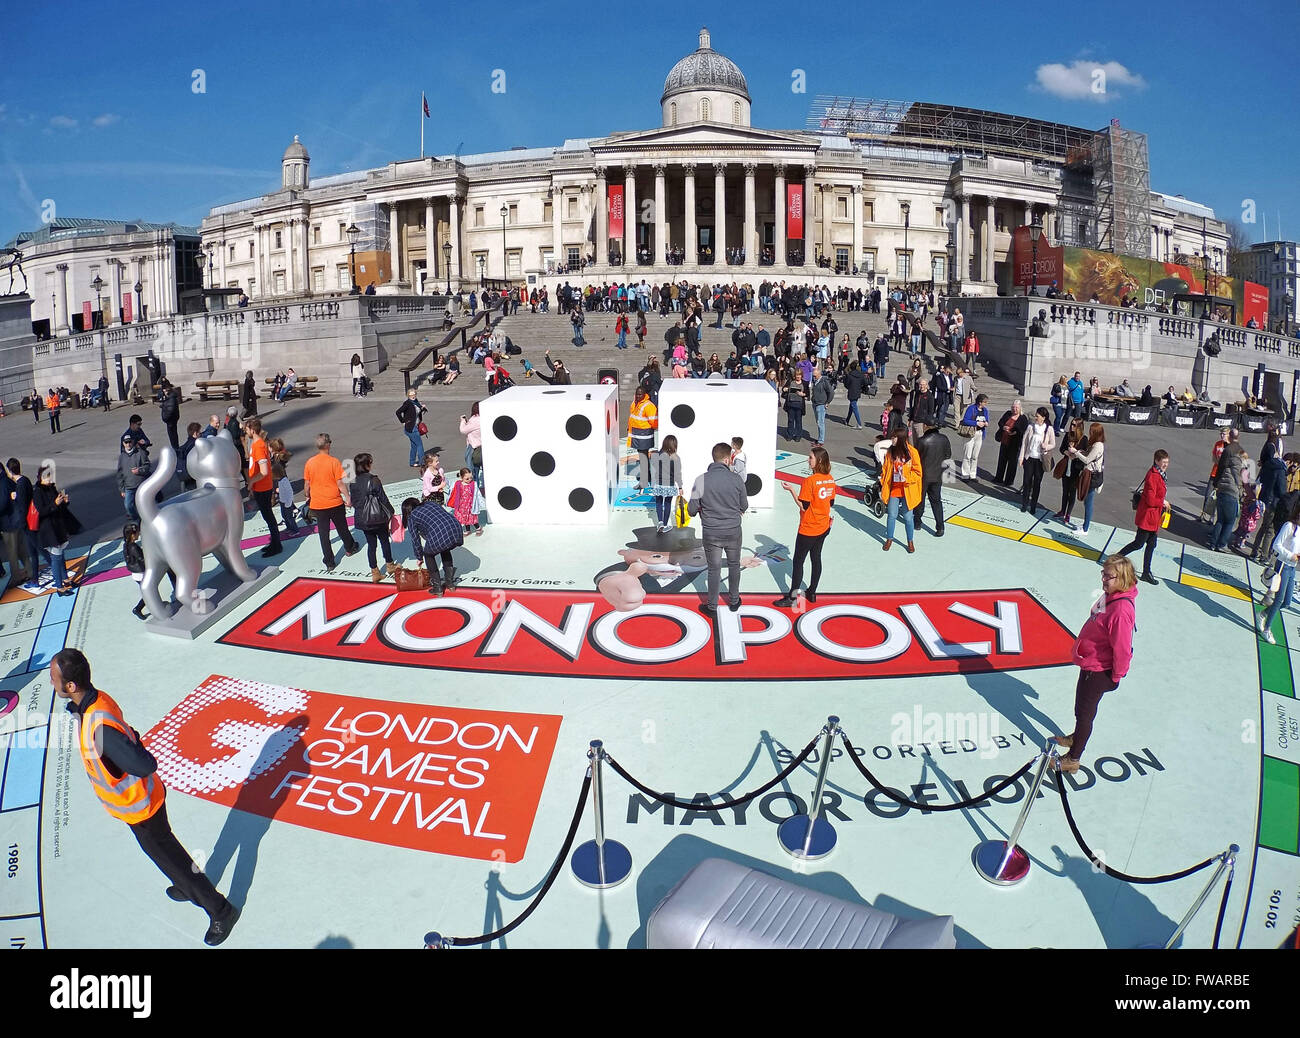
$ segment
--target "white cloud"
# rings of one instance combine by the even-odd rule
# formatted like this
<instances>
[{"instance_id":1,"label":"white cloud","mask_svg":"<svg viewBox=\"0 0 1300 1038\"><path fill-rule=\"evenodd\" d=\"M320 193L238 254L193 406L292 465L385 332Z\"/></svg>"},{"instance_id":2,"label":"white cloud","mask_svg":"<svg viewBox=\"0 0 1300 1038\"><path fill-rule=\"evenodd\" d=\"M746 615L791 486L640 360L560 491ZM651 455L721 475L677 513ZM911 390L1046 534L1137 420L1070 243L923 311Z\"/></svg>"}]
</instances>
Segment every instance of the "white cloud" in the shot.
<instances>
[{"instance_id":1,"label":"white cloud","mask_svg":"<svg viewBox=\"0 0 1300 1038\"><path fill-rule=\"evenodd\" d=\"M108 127L120 121L121 116L111 113L105 113L96 117L93 121L94 127Z\"/></svg>"},{"instance_id":2,"label":"white cloud","mask_svg":"<svg viewBox=\"0 0 1300 1038\"><path fill-rule=\"evenodd\" d=\"M57 129L76 129L78 126L78 120L64 115L56 115L49 120L49 127Z\"/></svg>"},{"instance_id":3,"label":"white cloud","mask_svg":"<svg viewBox=\"0 0 1300 1038\"><path fill-rule=\"evenodd\" d=\"M1070 64L1052 63L1039 66L1036 71L1037 89L1067 100L1087 100L1099 102L1114 100L1120 96L1120 89L1143 90L1148 85L1142 76L1113 61L1106 62L1077 60Z\"/></svg>"}]
</instances>

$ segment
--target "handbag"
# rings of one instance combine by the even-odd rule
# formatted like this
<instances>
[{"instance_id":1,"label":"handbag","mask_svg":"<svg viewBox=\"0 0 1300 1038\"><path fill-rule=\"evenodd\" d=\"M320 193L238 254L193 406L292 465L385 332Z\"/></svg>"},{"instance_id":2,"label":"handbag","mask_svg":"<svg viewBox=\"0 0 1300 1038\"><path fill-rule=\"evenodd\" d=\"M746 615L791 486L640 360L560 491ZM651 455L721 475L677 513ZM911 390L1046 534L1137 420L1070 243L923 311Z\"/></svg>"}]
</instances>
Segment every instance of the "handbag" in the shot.
<instances>
[{"instance_id":1,"label":"handbag","mask_svg":"<svg viewBox=\"0 0 1300 1038\"><path fill-rule=\"evenodd\" d=\"M428 429L427 424L423 421L417 422L417 428L419 435L423 437L428 435Z\"/></svg>"},{"instance_id":2,"label":"handbag","mask_svg":"<svg viewBox=\"0 0 1300 1038\"><path fill-rule=\"evenodd\" d=\"M29 502L29 506L26 518L27 529L33 533L39 529L39 515L34 505L34 502Z\"/></svg>"},{"instance_id":3,"label":"handbag","mask_svg":"<svg viewBox=\"0 0 1300 1038\"><path fill-rule=\"evenodd\" d=\"M486 506L485 499L476 481L473 485L473 498L471 506L471 511L476 515L484 511Z\"/></svg>"},{"instance_id":4,"label":"handbag","mask_svg":"<svg viewBox=\"0 0 1300 1038\"><path fill-rule=\"evenodd\" d=\"M1063 455L1057 462L1052 471L1053 477L1057 479L1063 479L1068 469L1069 461L1069 457Z\"/></svg>"},{"instance_id":5,"label":"handbag","mask_svg":"<svg viewBox=\"0 0 1300 1038\"><path fill-rule=\"evenodd\" d=\"M675 499L673 514L675 526L678 528L685 528L689 527L690 517L687 499L684 496L679 494Z\"/></svg>"},{"instance_id":6,"label":"handbag","mask_svg":"<svg viewBox=\"0 0 1300 1038\"><path fill-rule=\"evenodd\" d=\"M399 515L394 514L389 521L389 527L388 525L390 540L394 543L400 543L404 542L406 529Z\"/></svg>"},{"instance_id":7,"label":"handbag","mask_svg":"<svg viewBox=\"0 0 1300 1038\"><path fill-rule=\"evenodd\" d=\"M394 572L394 581L398 592L426 590L429 586L429 575L422 565L415 568L408 568L404 566L398 566Z\"/></svg>"},{"instance_id":8,"label":"handbag","mask_svg":"<svg viewBox=\"0 0 1300 1038\"><path fill-rule=\"evenodd\" d=\"M977 431L977 426L961 423L958 427L958 432L961 437L969 439L974 437Z\"/></svg>"},{"instance_id":9,"label":"handbag","mask_svg":"<svg viewBox=\"0 0 1300 1038\"><path fill-rule=\"evenodd\" d=\"M483 463L482 449L480 445L472 449L471 454L471 464L477 468L481 468Z\"/></svg>"},{"instance_id":10,"label":"handbag","mask_svg":"<svg viewBox=\"0 0 1300 1038\"><path fill-rule=\"evenodd\" d=\"M379 492L377 482L372 480L365 497L355 514L355 524L362 529L386 528L395 515L393 508Z\"/></svg>"},{"instance_id":11,"label":"handbag","mask_svg":"<svg viewBox=\"0 0 1300 1038\"><path fill-rule=\"evenodd\" d=\"M1089 469L1085 468L1080 475L1078 482L1077 495L1077 499L1081 502L1085 500L1091 487L1093 478L1093 472Z\"/></svg>"}]
</instances>

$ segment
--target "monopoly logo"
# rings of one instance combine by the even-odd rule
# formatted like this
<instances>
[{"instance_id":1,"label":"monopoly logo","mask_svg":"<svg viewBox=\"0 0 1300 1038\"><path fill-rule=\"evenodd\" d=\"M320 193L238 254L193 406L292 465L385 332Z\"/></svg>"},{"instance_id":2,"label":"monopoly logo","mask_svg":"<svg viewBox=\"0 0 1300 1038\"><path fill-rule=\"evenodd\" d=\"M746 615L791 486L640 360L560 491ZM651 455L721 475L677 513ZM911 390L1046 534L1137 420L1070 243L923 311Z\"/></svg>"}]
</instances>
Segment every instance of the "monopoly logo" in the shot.
<instances>
[{"instance_id":1,"label":"monopoly logo","mask_svg":"<svg viewBox=\"0 0 1300 1038\"><path fill-rule=\"evenodd\" d=\"M212 675L156 724L143 739L158 761L158 772L169 789L276 820L369 841L470 858L517 862L523 857L560 726L560 716L446 708L330 694Z\"/></svg>"},{"instance_id":2,"label":"monopoly logo","mask_svg":"<svg viewBox=\"0 0 1300 1038\"><path fill-rule=\"evenodd\" d=\"M798 615L770 606L771 595L745 596L737 613L723 606L713 619L699 613L695 595L650 594L635 611L617 612L598 594L515 589L462 589L441 599L366 583L299 578L220 638L221 643L278 652L423 668L570 677L684 680L802 680L914 676L1055 666L1069 663L1074 636L1024 589L880 594L819 594L817 605Z\"/></svg>"}]
</instances>

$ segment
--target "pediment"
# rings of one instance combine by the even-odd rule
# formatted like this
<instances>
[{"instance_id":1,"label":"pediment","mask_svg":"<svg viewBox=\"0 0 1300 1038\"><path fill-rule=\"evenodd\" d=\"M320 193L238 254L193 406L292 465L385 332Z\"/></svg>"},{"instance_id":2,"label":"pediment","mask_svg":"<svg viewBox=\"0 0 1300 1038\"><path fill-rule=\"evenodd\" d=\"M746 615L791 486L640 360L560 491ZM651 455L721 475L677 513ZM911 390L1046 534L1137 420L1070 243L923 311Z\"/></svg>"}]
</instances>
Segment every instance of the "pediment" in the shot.
<instances>
[{"instance_id":1,"label":"pediment","mask_svg":"<svg viewBox=\"0 0 1300 1038\"><path fill-rule=\"evenodd\" d=\"M778 150L789 150L807 153L816 151L820 145L818 137L811 134L799 134L709 122L698 122L692 124L664 127L615 135L590 142L591 150L597 154L634 152L641 149L668 150L695 150L722 147L759 147Z\"/></svg>"}]
</instances>

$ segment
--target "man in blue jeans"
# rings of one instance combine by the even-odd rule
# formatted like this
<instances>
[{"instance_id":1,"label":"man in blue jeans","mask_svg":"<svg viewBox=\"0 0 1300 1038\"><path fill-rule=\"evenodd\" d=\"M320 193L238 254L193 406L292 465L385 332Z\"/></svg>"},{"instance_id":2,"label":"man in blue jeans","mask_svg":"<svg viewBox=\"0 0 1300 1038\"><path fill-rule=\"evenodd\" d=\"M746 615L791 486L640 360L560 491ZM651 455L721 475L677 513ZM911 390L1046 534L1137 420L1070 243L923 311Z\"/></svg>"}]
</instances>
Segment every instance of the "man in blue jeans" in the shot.
<instances>
[{"instance_id":1,"label":"man in blue jeans","mask_svg":"<svg viewBox=\"0 0 1300 1038\"><path fill-rule=\"evenodd\" d=\"M418 400L417 391L413 388L407 391L407 398L394 414L402 422L404 431L410 444L409 465L414 468L421 468L424 456L424 448L419 426L427 410Z\"/></svg>"},{"instance_id":2,"label":"man in blue jeans","mask_svg":"<svg viewBox=\"0 0 1300 1038\"><path fill-rule=\"evenodd\" d=\"M834 388L833 383L823 370L819 370L814 379L812 393L812 400L818 432L816 445L825 444L825 426L827 409L833 397Z\"/></svg>"},{"instance_id":3,"label":"man in blue jeans","mask_svg":"<svg viewBox=\"0 0 1300 1038\"><path fill-rule=\"evenodd\" d=\"M1076 371L1067 384L1069 396L1066 418L1078 417L1082 419L1084 412L1085 389L1080 372Z\"/></svg>"}]
</instances>

